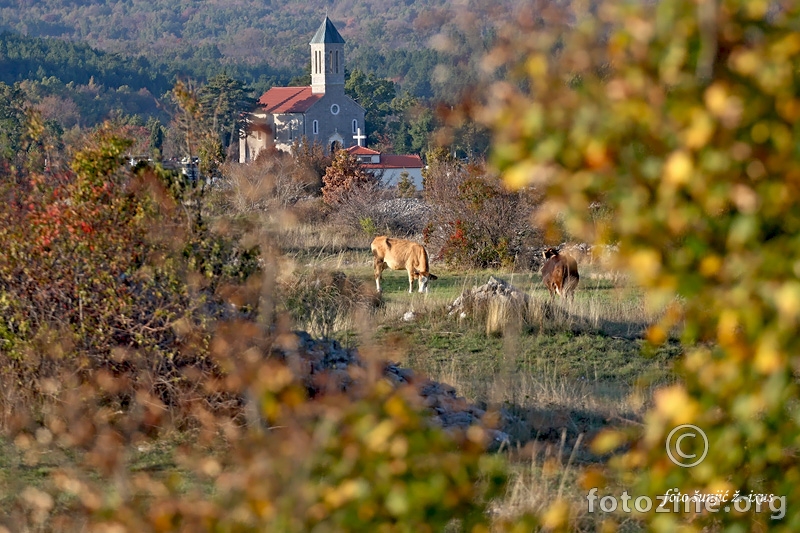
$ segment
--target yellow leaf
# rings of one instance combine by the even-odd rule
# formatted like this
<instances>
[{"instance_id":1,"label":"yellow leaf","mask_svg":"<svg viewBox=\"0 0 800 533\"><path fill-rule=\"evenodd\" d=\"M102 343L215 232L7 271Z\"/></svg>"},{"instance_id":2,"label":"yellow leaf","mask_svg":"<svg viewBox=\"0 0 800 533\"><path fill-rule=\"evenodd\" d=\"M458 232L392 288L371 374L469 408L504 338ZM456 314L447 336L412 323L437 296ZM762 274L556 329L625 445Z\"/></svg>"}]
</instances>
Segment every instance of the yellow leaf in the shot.
<instances>
[{"instance_id":1,"label":"yellow leaf","mask_svg":"<svg viewBox=\"0 0 800 533\"><path fill-rule=\"evenodd\" d=\"M371 430L365 439L366 446L371 450L380 452L386 449L388 440L395 430L395 423L391 420L384 420L378 424L375 428Z\"/></svg>"},{"instance_id":2,"label":"yellow leaf","mask_svg":"<svg viewBox=\"0 0 800 533\"><path fill-rule=\"evenodd\" d=\"M542 54L532 54L528 59L526 63L526 70L531 78L535 78L546 75L548 67L548 62L546 57Z\"/></svg>"},{"instance_id":3,"label":"yellow leaf","mask_svg":"<svg viewBox=\"0 0 800 533\"><path fill-rule=\"evenodd\" d=\"M663 327L657 324L650 326L647 330L647 339L650 343L654 344L659 345L665 342L667 338L667 334Z\"/></svg>"},{"instance_id":4,"label":"yellow leaf","mask_svg":"<svg viewBox=\"0 0 800 533\"><path fill-rule=\"evenodd\" d=\"M722 83L714 83L706 89L704 96L704 100L707 107L711 113L718 117L722 116L726 113L728 105L728 90ZM739 59L746 54L739 54Z\"/></svg>"},{"instance_id":5,"label":"yellow leaf","mask_svg":"<svg viewBox=\"0 0 800 533\"><path fill-rule=\"evenodd\" d=\"M655 407L656 411L667 419L676 424L692 423L698 412L698 406L696 401L689 396L685 388L681 384L660 389L654 393Z\"/></svg>"},{"instance_id":6,"label":"yellow leaf","mask_svg":"<svg viewBox=\"0 0 800 533\"><path fill-rule=\"evenodd\" d=\"M695 149L699 149L706 145L714 132L714 122L708 114L700 110L695 110L692 114L692 118L691 123L688 128L684 131L684 142L688 148Z\"/></svg>"},{"instance_id":7,"label":"yellow leaf","mask_svg":"<svg viewBox=\"0 0 800 533\"><path fill-rule=\"evenodd\" d=\"M609 162L607 151L605 144L593 138L588 144L585 151L585 158L587 165L591 168L600 168L606 166Z\"/></svg>"},{"instance_id":8,"label":"yellow leaf","mask_svg":"<svg viewBox=\"0 0 800 533\"><path fill-rule=\"evenodd\" d=\"M764 334L757 345L754 362L755 369L764 374L769 374L778 370L783 366L784 358L780 350L777 339L771 334Z\"/></svg>"},{"instance_id":9,"label":"yellow leaf","mask_svg":"<svg viewBox=\"0 0 800 533\"><path fill-rule=\"evenodd\" d=\"M545 165L537 164L529 160L525 160L514 165L504 172L504 181L509 188L516 190L531 184L544 184L554 175L554 171Z\"/></svg>"},{"instance_id":10,"label":"yellow leaf","mask_svg":"<svg viewBox=\"0 0 800 533\"><path fill-rule=\"evenodd\" d=\"M776 304L782 319L792 323L796 322L800 311L800 282L792 281L783 284L776 294Z\"/></svg>"},{"instance_id":11,"label":"yellow leaf","mask_svg":"<svg viewBox=\"0 0 800 533\"><path fill-rule=\"evenodd\" d=\"M719 256L715 255L707 255L701 260L700 265L700 272L703 276L708 277L716 275L719 271L722 265L722 262Z\"/></svg>"},{"instance_id":12,"label":"yellow leaf","mask_svg":"<svg viewBox=\"0 0 800 533\"><path fill-rule=\"evenodd\" d=\"M348 502L358 498L369 492L369 485L362 479L346 479L338 487L331 489L326 493L324 498L326 503L333 508L337 508Z\"/></svg>"},{"instance_id":13,"label":"yellow leaf","mask_svg":"<svg viewBox=\"0 0 800 533\"><path fill-rule=\"evenodd\" d=\"M630 259L630 266L632 270L637 276L639 280L646 283L654 280L659 274L661 267L661 259L660 255L656 250L650 249L644 249L634 252Z\"/></svg>"},{"instance_id":14,"label":"yellow leaf","mask_svg":"<svg viewBox=\"0 0 800 533\"><path fill-rule=\"evenodd\" d=\"M689 154L684 151L676 151L671 154L666 161L663 176L665 181L669 184L677 186L685 184L689 182L693 171L693 162Z\"/></svg>"},{"instance_id":15,"label":"yellow leaf","mask_svg":"<svg viewBox=\"0 0 800 533\"><path fill-rule=\"evenodd\" d=\"M564 500L555 500L547 509L542 516L541 523L544 529L550 529L551 530L561 528L567 524L569 513L569 506Z\"/></svg>"},{"instance_id":16,"label":"yellow leaf","mask_svg":"<svg viewBox=\"0 0 800 533\"><path fill-rule=\"evenodd\" d=\"M720 315L717 327L717 337L721 345L728 346L735 343L739 326L739 321L738 314L735 310L729 309L725 309L720 314Z\"/></svg>"},{"instance_id":17,"label":"yellow leaf","mask_svg":"<svg viewBox=\"0 0 800 533\"><path fill-rule=\"evenodd\" d=\"M592 451L598 454L603 454L608 453L620 447L626 440L624 435L618 431L607 429L602 431L592 440L591 447Z\"/></svg>"}]
</instances>

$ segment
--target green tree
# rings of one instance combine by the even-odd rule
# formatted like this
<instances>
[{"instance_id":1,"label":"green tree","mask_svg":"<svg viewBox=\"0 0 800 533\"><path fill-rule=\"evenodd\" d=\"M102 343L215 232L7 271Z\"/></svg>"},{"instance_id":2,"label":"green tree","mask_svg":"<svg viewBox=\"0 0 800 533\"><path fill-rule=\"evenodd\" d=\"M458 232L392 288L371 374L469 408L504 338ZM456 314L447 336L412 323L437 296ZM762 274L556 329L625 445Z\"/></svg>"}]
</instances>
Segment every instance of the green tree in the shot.
<instances>
[{"instance_id":1,"label":"green tree","mask_svg":"<svg viewBox=\"0 0 800 533\"><path fill-rule=\"evenodd\" d=\"M238 143L240 132L244 131L244 114L252 109L255 105L255 100L249 96L249 89L241 82L224 73L216 76L200 87L198 91L198 97L200 104L211 122L211 128L218 132L222 146L226 148L234 143Z\"/></svg>"},{"instance_id":2,"label":"green tree","mask_svg":"<svg viewBox=\"0 0 800 533\"><path fill-rule=\"evenodd\" d=\"M387 133L388 128L388 121L392 113L392 103L396 94L395 85L391 80L381 79L372 73L368 74L356 69L350 72L345 85L345 92L365 109L365 125L371 144L377 142L379 134Z\"/></svg>"},{"instance_id":3,"label":"green tree","mask_svg":"<svg viewBox=\"0 0 800 533\"><path fill-rule=\"evenodd\" d=\"M156 159L160 159L162 154L164 137L164 128L160 121L154 117L150 117L147 122L147 128L149 132L149 136L150 148Z\"/></svg>"},{"instance_id":4,"label":"green tree","mask_svg":"<svg viewBox=\"0 0 800 533\"><path fill-rule=\"evenodd\" d=\"M417 190L413 182L410 177L408 172L402 171L400 175L397 185L397 196L401 198L410 198L415 196Z\"/></svg>"},{"instance_id":5,"label":"green tree","mask_svg":"<svg viewBox=\"0 0 800 533\"><path fill-rule=\"evenodd\" d=\"M427 152L431 145L430 138L437 125L432 111L425 108L416 108L412 114L409 127L408 133L410 140L410 149L412 153L422 153Z\"/></svg>"},{"instance_id":6,"label":"green tree","mask_svg":"<svg viewBox=\"0 0 800 533\"><path fill-rule=\"evenodd\" d=\"M224 159L224 152L218 126L218 116L214 115L212 110L203 105L200 92L193 84L180 81L175 86L172 93L177 106L177 112L173 119L174 126L181 136L183 157L189 160L199 158L199 167L200 176L205 179L215 174Z\"/></svg>"},{"instance_id":7,"label":"green tree","mask_svg":"<svg viewBox=\"0 0 800 533\"><path fill-rule=\"evenodd\" d=\"M18 86L10 86L0 81L0 177L9 176L19 167L19 156L23 151L26 124L25 103L23 95Z\"/></svg>"}]
</instances>

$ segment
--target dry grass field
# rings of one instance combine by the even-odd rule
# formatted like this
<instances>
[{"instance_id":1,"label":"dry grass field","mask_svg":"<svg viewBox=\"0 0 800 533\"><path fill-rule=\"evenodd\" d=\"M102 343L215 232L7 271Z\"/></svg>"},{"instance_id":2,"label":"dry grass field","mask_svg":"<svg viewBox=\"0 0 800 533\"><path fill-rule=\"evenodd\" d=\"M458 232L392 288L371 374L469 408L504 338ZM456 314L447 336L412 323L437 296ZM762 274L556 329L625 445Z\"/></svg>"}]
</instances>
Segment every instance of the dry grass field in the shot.
<instances>
[{"instance_id":1,"label":"dry grass field","mask_svg":"<svg viewBox=\"0 0 800 533\"><path fill-rule=\"evenodd\" d=\"M505 499L497 504L498 514L543 511L560 496L572 502L570 512L574 524L589 531L599 527L599 518L586 513L586 492L577 482L586 468L606 467L589 449L590 440L601 428L639 425L655 388L675 381L670 365L683 350L675 340L653 351L643 340L644 330L654 320L641 291L631 285L627 278L585 258L579 266L582 279L573 301L551 301L538 273L529 270L457 271L448 269L442 262L432 261L431 271L439 277L425 294L408 293L406 271L384 271L382 305L367 311L341 309L330 332L344 343L387 356L428 377L454 386L468 401L509 412L514 421L511 433L513 444L502 451L514 459L514 476ZM337 271L358 282L369 293L374 285L368 235L303 226L293 228L284 235L294 275ZM463 315L450 309L455 299L469 289L485 284L492 276L504 280L531 297L522 311L500 304L478 307ZM639 528L638 522L622 523L623 530Z\"/></svg>"},{"instance_id":2,"label":"dry grass field","mask_svg":"<svg viewBox=\"0 0 800 533\"><path fill-rule=\"evenodd\" d=\"M655 350L647 350L641 333L653 319L640 292L625 279L599 264L581 263L581 282L573 301L550 300L537 272L521 269L463 271L448 269L442 261L433 260L431 269L438 277L427 294L408 293L406 271L384 271L384 291L379 299L375 294L368 235L352 230L316 224L290 224L274 227L277 256L275 299L278 309L292 317L292 327L339 340L346 347L357 347L363 357L377 356L394 361L420 375L454 386L460 396L484 409L502 412L509 439L498 452L508 457L513 469L505 496L491 504L497 516L544 512L557 498L569 502L571 522L582 530L596 530L602 517L587 514L581 478L586 469L607 469L603 458L591 453L589 442L602 428L638 425L656 387L674 381L670 364L682 351L676 341ZM43 458L34 442L0 442L0 509L9 512L19 507L18 487L29 487L28 502L53 493L53 473L76 468L82 459L68 449L51 451ZM131 475L144 474L163 481L178 493L193 491L214 492L214 486L179 460L186 446L195 439L194 433L177 430L164 432L158 440L125 449ZM527 304L520 306L496 301L462 310L451 308L455 300L470 289L484 285L491 277L501 279L527 295ZM43 501L47 510L65 508L74 503L67 500ZM211 444L200 455L212 458L218 450ZM634 521L622 527L634 530L640 526ZM325 290L338 282L336 291Z\"/></svg>"}]
</instances>

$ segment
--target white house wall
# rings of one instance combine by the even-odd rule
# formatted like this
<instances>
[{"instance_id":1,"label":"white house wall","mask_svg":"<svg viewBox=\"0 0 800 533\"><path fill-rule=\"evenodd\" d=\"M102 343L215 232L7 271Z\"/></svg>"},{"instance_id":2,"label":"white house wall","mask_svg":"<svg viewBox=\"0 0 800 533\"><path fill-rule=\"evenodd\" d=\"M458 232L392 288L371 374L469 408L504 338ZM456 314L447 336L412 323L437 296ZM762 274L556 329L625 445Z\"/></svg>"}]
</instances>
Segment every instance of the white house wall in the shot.
<instances>
[{"instance_id":1,"label":"white house wall","mask_svg":"<svg viewBox=\"0 0 800 533\"><path fill-rule=\"evenodd\" d=\"M272 127L266 114L252 114L248 122L257 126L253 129L245 136L239 138L239 162L244 163L254 160L260 151L270 146L273 142L271 131Z\"/></svg>"},{"instance_id":2,"label":"white house wall","mask_svg":"<svg viewBox=\"0 0 800 533\"><path fill-rule=\"evenodd\" d=\"M396 168L386 169L376 172L376 174L380 179L382 184L387 187L392 187L397 185L401 179L403 172L407 172L409 178L417 189L417 190L421 190L423 186L423 178L421 169L417 168L408 169Z\"/></svg>"}]
</instances>

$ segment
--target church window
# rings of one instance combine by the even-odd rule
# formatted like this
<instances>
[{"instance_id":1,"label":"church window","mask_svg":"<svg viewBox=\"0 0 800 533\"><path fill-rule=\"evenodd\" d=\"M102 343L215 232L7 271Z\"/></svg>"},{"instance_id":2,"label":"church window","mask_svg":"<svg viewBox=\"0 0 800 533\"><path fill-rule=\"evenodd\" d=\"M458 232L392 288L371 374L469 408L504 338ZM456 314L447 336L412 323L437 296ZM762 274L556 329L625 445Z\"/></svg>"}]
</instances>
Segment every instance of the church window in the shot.
<instances>
[{"instance_id":1,"label":"church window","mask_svg":"<svg viewBox=\"0 0 800 533\"><path fill-rule=\"evenodd\" d=\"M312 124L312 130L315 135L319 133L319 124L318 120L314 120Z\"/></svg>"},{"instance_id":2,"label":"church window","mask_svg":"<svg viewBox=\"0 0 800 533\"><path fill-rule=\"evenodd\" d=\"M358 121L354 119L352 122L352 133L357 133L358 131Z\"/></svg>"},{"instance_id":3,"label":"church window","mask_svg":"<svg viewBox=\"0 0 800 533\"><path fill-rule=\"evenodd\" d=\"M335 55L334 72L338 74L339 72L339 50L335 51Z\"/></svg>"},{"instance_id":4,"label":"church window","mask_svg":"<svg viewBox=\"0 0 800 533\"><path fill-rule=\"evenodd\" d=\"M337 115L340 111L340 108L338 104L332 104L330 108L330 110L333 115Z\"/></svg>"}]
</instances>

